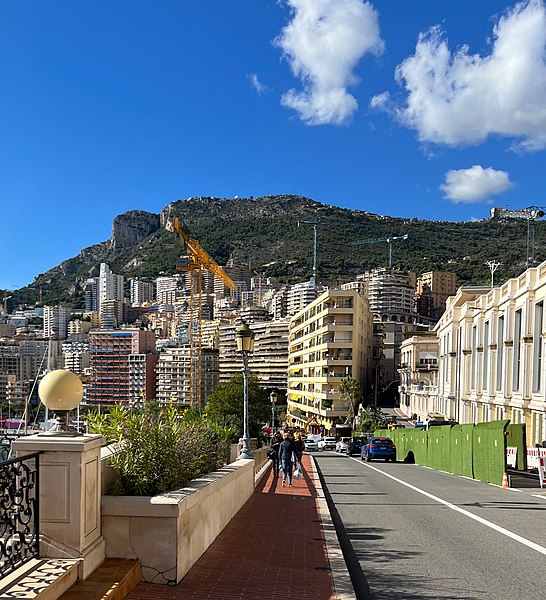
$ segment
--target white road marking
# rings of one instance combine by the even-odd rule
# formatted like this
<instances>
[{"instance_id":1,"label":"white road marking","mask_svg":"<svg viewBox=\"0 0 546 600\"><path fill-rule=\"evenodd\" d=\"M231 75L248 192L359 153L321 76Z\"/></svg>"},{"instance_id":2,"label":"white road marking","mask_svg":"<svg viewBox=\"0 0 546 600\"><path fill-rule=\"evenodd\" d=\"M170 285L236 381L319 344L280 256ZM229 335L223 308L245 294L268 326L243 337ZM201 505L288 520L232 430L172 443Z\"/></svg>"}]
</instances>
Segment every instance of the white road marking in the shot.
<instances>
[{"instance_id":1,"label":"white road marking","mask_svg":"<svg viewBox=\"0 0 546 600\"><path fill-rule=\"evenodd\" d=\"M368 463L363 463L363 466L367 467L427 497L445 506L470 518L518 542L542 554L546 555L546 547L541 546L521 536L478 516L449 502L427 492L373 466ZM357 459L353 459L360 463Z\"/></svg>"}]
</instances>

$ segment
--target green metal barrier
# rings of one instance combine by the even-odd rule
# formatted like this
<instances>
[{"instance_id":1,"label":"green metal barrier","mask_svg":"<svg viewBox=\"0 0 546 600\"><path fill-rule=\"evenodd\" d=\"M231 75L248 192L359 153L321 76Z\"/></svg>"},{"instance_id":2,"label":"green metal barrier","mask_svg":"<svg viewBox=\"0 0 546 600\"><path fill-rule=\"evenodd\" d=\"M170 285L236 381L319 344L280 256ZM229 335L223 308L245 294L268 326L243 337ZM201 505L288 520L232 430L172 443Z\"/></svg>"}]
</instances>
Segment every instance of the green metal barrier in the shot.
<instances>
[{"instance_id":1,"label":"green metal barrier","mask_svg":"<svg viewBox=\"0 0 546 600\"><path fill-rule=\"evenodd\" d=\"M480 423L474 426L473 433L473 456L474 478L479 480L502 485L504 475L506 471L506 439L505 432L510 420L500 420L487 423Z\"/></svg>"},{"instance_id":2,"label":"green metal barrier","mask_svg":"<svg viewBox=\"0 0 546 600\"><path fill-rule=\"evenodd\" d=\"M478 480L502 485L503 477L506 470L506 441L508 432L510 439L509 445L518 446L518 469L521 460L525 460L525 425L509 425L508 419L486 423L459 425L433 426L428 431L418 428L391 430L382 429L374 432L374 436L390 437L397 446L397 461L406 461L444 471L473 478Z\"/></svg>"},{"instance_id":3,"label":"green metal barrier","mask_svg":"<svg viewBox=\"0 0 546 600\"><path fill-rule=\"evenodd\" d=\"M526 441L526 428L525 424L515 424L509 423L507 427L507 436L506 445L516 447L517 449L517 458L516 469L521 470L527 470L526 457L527 448Z\"/></svg>"}]
</instances>

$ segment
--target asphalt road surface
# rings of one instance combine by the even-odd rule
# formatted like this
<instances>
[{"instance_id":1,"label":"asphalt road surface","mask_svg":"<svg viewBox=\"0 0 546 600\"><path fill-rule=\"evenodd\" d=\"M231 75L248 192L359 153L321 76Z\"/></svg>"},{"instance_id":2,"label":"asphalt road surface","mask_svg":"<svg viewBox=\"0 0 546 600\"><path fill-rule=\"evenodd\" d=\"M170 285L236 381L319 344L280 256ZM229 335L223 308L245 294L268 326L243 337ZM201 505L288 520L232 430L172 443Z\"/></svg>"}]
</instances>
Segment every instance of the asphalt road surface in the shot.
<instances>
[{"instance_id":1,"label":"asphalt road surface","mask_svg":"<svg viewBox=\"0 0 546 600\"><path fill-rule=\"evenodd\" d=\"M362 462L359 457L350 457L332 452L319 452L314 454L358 600L367 599L381 600L454 599L479 600L546 600L546 494L539 489L511 490L406 463Z\"/></svg>"}]
</instances>

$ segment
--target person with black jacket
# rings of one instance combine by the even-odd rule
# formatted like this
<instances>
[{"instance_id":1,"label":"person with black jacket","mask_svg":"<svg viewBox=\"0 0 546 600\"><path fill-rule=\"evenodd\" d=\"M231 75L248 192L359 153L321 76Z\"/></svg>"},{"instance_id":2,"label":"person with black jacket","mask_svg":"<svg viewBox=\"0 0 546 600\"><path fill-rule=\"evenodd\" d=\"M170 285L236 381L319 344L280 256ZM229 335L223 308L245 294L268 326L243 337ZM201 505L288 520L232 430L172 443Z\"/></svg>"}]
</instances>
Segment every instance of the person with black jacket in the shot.
<instances>
[{"instance_id":1,"label":"person with black jacket","mask_svg":"<svg viewBox=\"0 0 546 600\"><path fill-rule=\"evenodd\" d=\"M296 468L298 468L303 471L302 459L304 448L304 444L301 433L297 432L295 435L294 444L294 451L296 460L295 464Z\"/></svg>"},{"instance_id":2,"label":"person with black jacket","mask_svg":"<svg viewBox=\"0 0 546 600\"><path fill-rule=\"evenodd\" d=\"M272 461L273 472L274 478L278 478L279 468L279 450L282 439L280 432L276 432L271 441L271 448L268 452L268 456Z\"/></svg>"},{"instance_id":3,"label":"person with black jacket","mask_svg":"<svg viewBox=\"0 0 546 600\"><path fill-rule=\"evenodd\" d=\"M283 440L280 445L279 450L279 458L283 473L282 485L285 486L287 478L289 487L292 487L292 476L293 456L295 453L294 441L290 437L289 433L285 432L283 436Z\"/></svg>"}]
</instances>

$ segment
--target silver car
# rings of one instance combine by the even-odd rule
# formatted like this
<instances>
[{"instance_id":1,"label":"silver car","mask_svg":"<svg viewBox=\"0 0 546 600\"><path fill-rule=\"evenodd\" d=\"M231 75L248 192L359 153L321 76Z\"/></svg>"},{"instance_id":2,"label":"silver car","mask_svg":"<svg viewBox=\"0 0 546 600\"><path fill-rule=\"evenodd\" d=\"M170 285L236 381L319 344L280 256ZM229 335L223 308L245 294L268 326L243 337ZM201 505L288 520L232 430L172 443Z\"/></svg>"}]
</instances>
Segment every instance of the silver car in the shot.
<instances>
[{"instance_id":1,"label":"silver car","mask_svg":"<svg viewBox=\"0 0 546 600\"><path fill-rule=\"evenodd\" d=\"M318 449L318 442L321 438L321 436L319 435L308 435L304 440L304 447L305 451L317 451Z\"/></svg>"}]
</instances>

